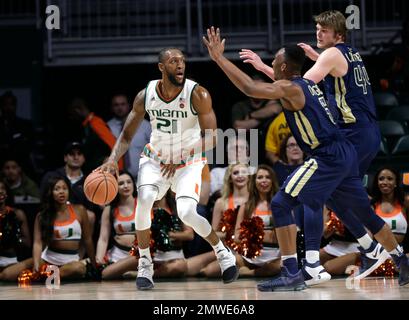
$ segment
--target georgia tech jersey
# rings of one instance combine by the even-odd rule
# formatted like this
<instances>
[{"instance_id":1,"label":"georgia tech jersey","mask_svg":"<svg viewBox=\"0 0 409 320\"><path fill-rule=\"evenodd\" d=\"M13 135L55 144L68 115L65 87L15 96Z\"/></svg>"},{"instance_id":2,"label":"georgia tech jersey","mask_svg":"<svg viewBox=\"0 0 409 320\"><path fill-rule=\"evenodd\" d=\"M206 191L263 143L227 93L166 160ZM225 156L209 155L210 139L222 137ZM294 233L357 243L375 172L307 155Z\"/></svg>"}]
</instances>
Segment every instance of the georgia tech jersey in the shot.
<instances>
[{"instance_id":1,"label":"georgia tech jersey","mask_svg":"<svg viewBox=\"0 0 409 320\"><path fill-rule=\"evenodd\" d=\"M166 153L175 153L182 148L187 149L194 146L201 138L201 131L197 114L193 107L191 99L193 90L198 84L192 80L186 79L182 90L175 98L170 101L164 101L158 93L158 82L161 80L154 80L149 82L146 88L145 95L145 111L149 114L152 130L150 140L150 146L156 151L161 151L161 157L166 157Z\"/></svg>"},{"instance_id":2,"label":"georgia tech jersey","mask_svg":"<svg viewBox=\"0 0 409 320\"><path fill-rule=\"evenodd\" d=\"M331 105L336 106L339 113L338 122L341 126L356 123L372 121L376 121L376 110L373 98L370 81L365 67L362 58L357 50L341 42L335 46L342 54L345 58L348 64L348 71L343 77L334 77L328 74L324 80L327 96Z\"/></svg>"},{"instance_id":3,"label":"georgia tech jersey","mask_svg":"<svg viewBox=\"0 0 409 320\"><path fill-rule=\"evenodd\" d=\"M285 109L283 109L287 122L293 135L301 149L308 155L312 154L314 150L331 143L335 140L339 140L342 135L341 135L331 112L328 107L322 91L319 88L313 81L299 77L292 79L292 82L300 86L303 91L305 98L305 104L302 110L292 111Z\"/></svg>"}]
</instances>

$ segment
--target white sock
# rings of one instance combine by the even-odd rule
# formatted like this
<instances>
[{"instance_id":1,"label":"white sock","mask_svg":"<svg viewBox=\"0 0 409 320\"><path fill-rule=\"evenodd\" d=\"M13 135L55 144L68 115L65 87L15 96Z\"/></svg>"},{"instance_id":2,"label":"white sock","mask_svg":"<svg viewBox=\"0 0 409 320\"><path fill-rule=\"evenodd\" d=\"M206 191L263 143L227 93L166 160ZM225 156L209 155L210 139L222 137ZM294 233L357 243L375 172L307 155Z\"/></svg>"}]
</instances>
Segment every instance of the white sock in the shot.
<instances>
[{"instance_id":1,"label":"white sock","mask_svg":"<svg viewBox=\"0 0 409 320\"><path fill-rule=\"evenodd\" d=\"M373 239L366 233L364 236L358 239L357 240L360 245L366 250L369 249L373 241Z\"/></svg>"},{"instance_id":2,"label":"white sock","mask_svg":"<svg viewBox=\"0 0 409 320\"><path fill-rule=\"evenodd\" d=\"M143 257L144 256L149 259L151 263L152 261L150 250L150 248L149 247L144 249L138 248L138 249L140 257Z\"/></svg>"},{"instance_id":3,"label":"white sock","mask_svg":"<svg viewBox=\"0 0 409 320\"><path fill-rule=\"evenodd\" d=\"M212 246L216 254L221 250L226 250L226 248L220 239L219 241L216 245Z\"/></svg>"},{"instance_id":4,"label":"white sock","mask_svg":"<svg viewBox=\"0 0 409 320\"><path fill-rule=\"evenodd\" d=\"M313 250L307 250L306 253L306 259L308 263L312 264L318 261L319 261L319 251Z\"/></svg>"},{"instance_id":5,"label":"white sock","mask_svg":"<svg viewBox=\"0 0 409 320\"><path fill-rule=\"evenodd\" d=\"M403 250L401 246L399 244L396 248L389 252L387 252L391 255L401 256L403 254Z\"/></svg>"}]
</instances>

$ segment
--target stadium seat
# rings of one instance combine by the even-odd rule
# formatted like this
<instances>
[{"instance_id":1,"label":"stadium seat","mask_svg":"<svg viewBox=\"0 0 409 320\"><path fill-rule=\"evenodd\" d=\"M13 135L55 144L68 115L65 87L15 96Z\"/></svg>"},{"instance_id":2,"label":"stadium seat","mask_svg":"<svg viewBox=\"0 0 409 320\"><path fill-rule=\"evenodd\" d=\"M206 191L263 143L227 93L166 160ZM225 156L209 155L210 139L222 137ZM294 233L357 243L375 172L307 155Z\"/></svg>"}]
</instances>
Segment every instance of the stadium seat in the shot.
<instances>
[{"instance_id":1,"label":"stadium seat","mask_svg":"<svg viewBox=\"0 0 409 320\"><path fill-rule=\"evenodd\" d=\"M395 136L401 136L405 134L405 132L404 128L400 122L393 120L383 120L378 122L379 124L380 130L382 135L388 138L388 137Z\"/></svg>"},{"instance_id":2,"label":"stadium seat","mask_svg":"<svg viewBox=\"0 0 409 320\"><path fill-rule=\"evenodd\" d=\"M405 121L409 120L409 106L398 106L400 107L396 107L390 110L387 115L386 120Z\"/></svg>"},{"instance_id":3,"label":"stadium seat","mask_svg":"<svg viewBox=\"0 0 409 320\"><path fill-rule=\"evenodd\" d=\"M394 94L385 92L375 92L374 95L375 107L376 105L377 112L379 119L385 119L387 113L393 108L398 106L399 105L398 100Z\"/></svg>"},{"instance_id":4,"label":"stadium seat","mask_svg":"<svg viewBox=\"0 0 409 320\"><path fill-rule=\"evenodd\" d=\"M389 154L387 142L386 138L383 135L381 138L380 148L378 154L378 156L387 156Z\"/></svg>"},{"instance_id":5,"label":"stadium seat","mask_svg":"<svg viewBox=\"0 0 409 320\"><path fill-rule=\"evenodd\" d=\"M392 150L395 145L397 141L401 136L405 135L405 130L403 126L400 122L392 120L385 120L377 122L379 123L379 125L381 134L386 140L387 150Z\"/></svg>"},{"instance_id":6,"label":"stadium seat","mask_svg":"<svg viewBox=\"0 0 409 320\"><path fill-rule=\"evenodd\" d=\"M401 106L393 108L388 112L386 116L386 120L393 120L398 121L405 124L405 129L408 130L409 128L409 105L405 106Z\"/></svg>"},{"instance_id":7,"label":"stadium seat","mask_svg":"<svg viewBox=\"0 0 409 320\"><path fill-rule=\"evenodd\" d=\"M375 104L376 106L387 107L396 107L399 105L398 100L394 94L393 93L381 92L375 92L373 96L374 96Z\"/></svg>"},{"instance_id":8,"label":"stadium seat","mask_svg":"<svg viewBox=\"0 0 409 320\"><path fill-rule=\"evenodd\" d=\"M400 137L392 151L392 155L403 155L405 154L409 156L409 135L405 135L405 136Z\"/></svg>"}]
</instances>

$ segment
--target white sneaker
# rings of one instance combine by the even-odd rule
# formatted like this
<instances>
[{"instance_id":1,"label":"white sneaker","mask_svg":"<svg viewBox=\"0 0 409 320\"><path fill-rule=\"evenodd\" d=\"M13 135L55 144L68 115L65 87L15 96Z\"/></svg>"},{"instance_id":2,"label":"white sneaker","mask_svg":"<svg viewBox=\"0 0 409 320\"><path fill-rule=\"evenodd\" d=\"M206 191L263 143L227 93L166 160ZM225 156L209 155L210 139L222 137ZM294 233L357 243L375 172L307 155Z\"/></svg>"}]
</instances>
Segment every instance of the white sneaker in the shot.
<instances>
[{"instance_id":1,"label":"white sneaker","mask_svg":"<svg viewBox=\"0 0 409 320\"><path fill-rule=\"evenodd\" d=\"M307 262L306 259L303 259L303 264L302 271L304 278L305 284L308 286L318 285L318 284L331 280L331 276L318 261L312 264Z\"/></svg>"},{"instance_id":2,"label":"white sneaker","mask_svg":"<svg viewBox=\"0 0 409 320\"><path fill-rule=\"evenodd\" d=\"M153 264L146 256L142 256L139 260L138 265L138 275L137 273L136 283L137 289L142 290L148 290L153 288L154 287L153 278Z\"/></svg>"},{"instance_id":3,"label":"white sneaker","mask_svg":"<svg viewBox=\"0 0 409 320\"><path fill-rule=\"evenodd\" d=\"M220 250L216 253L217 259L219 263L221 269L223 282L226 283L230 283L234 281L238 278L239 272L239 271L236 265L236 259L234 255L229 248L225 248L225 249Z\"/></svg>"}]
</instances>

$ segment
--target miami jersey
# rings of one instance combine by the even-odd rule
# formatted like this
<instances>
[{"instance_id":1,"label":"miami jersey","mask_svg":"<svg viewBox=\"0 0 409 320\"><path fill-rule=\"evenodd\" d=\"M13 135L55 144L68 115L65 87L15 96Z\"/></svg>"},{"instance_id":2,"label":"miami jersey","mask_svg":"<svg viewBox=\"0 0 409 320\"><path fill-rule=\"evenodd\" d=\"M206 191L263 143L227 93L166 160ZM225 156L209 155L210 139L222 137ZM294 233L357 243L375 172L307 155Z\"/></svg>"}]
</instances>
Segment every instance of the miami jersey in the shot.
<instances>
[{"instance_id":1,"label":"miami jersey","mask_svg":"<svg viewBox=\"0 0 409 320\"><path fill-rule=\"evenodd\" d=\"M198 143L201 138L201 131L197 114L193 107L191 99L193 90L198 85L194 81L187 79L180 93L172 101L164 101L158 93L158 85L160 80L155 80L148 83L145 93L145 109L149 116L152 129L149 146L147 149L151 152L161 152L160 157L163 158L170 154L177 154L182 148L187 149L191 148Z\"/></svg>"},{"instance_id":2,"label":"miami jersey","mask_svg":"<svg viewBox=\"0 0 409 320\"><path fill-rule=\"evenodd\" d=\"M327 95L330 105L337 107L338 113L337 120L341 126L351 124L364 122L364 123L376 121L376 111L371 88L371 84L365 67L359 52L355 49L341 42L335 46L342 54L345 58L348 64L348 71L343 77L334 77L328 74L324 80Z\"/></svg>"}]
</instances>

